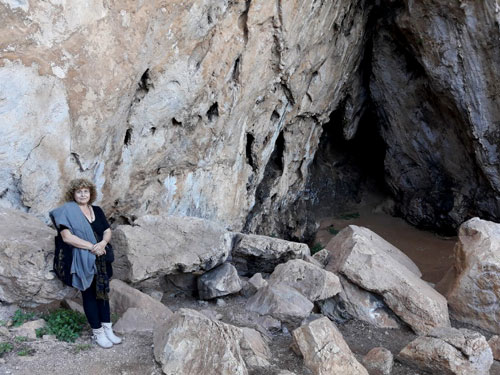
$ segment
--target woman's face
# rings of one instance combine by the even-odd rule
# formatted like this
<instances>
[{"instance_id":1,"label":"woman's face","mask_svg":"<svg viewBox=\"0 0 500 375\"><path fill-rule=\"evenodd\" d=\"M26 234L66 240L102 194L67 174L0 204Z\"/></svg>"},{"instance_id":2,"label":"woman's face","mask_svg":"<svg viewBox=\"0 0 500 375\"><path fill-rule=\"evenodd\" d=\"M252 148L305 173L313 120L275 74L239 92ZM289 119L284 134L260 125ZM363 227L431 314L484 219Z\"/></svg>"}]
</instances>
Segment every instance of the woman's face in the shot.
<instances>
[{"instance_id":1,"label":"woman's face","mask_svg":"<svg viewBox=\"0 0 500 375\"><path fill-rule=\"evenodd\" d=\"M74 196L75 201L80 205L87 205L90 199L90 190L87 188L82 188L75 191Z\"/></svg>"}]
</instances>

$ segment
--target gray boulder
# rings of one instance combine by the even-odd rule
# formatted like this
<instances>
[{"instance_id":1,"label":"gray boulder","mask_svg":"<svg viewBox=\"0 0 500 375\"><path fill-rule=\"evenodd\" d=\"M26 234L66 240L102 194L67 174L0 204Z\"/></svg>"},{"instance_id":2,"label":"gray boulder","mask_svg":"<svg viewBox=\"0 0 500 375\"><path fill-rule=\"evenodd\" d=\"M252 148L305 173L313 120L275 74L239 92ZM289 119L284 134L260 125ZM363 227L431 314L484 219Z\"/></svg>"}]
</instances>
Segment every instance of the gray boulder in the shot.
<instances>
[{"instance_id":1,"label":"gray boulder","mask_svg":"<svg viewBox=\"0 0 500 375\"><path fill-rule=\"evenodd\" d=\"M239 273L245 276L250 276L258 272L262 272L271 273L278 264L286 262L291 259L301 259L305 256L310 254L309 248L306 244L288 241L271 237L249 234L235 233L235 244L232 251L232 262L236 267Z\"/></svg>"},{"instance_id":2,"label":"gray boulder","mask_svg":"<svg viewBox=\"0 0 500 375\"><path fill-rule=\"evenodd\" d=\"M204 274L198 278L197 285L200 299L210 299L227 295L239 292L242 288L241 282L235 267L229 263L225 263Z\"/></svg>"}]
</instances>

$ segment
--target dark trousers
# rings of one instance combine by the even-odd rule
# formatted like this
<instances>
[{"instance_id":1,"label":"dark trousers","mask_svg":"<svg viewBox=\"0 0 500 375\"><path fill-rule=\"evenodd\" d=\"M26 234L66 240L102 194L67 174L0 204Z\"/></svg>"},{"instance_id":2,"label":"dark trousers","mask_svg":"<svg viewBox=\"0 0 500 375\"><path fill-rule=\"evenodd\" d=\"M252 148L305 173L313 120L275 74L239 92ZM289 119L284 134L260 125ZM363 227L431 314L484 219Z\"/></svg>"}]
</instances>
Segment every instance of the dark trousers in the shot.
<instances>
[{"instance_id":1,"label":"dark trousers","mask_svg":"<svg viewBox=\"0 0 500 375\"><path fill-rule=\"evenodd\" d=\"M111 322L110 315L110 306L108 300L102 300L96 298L96 290L95 277L93 281L89 288L82 292L83 306L85 314L90 325L93 329L97 329L101 327L101 323L106 323Z\"/></svg>"}]
</instances>

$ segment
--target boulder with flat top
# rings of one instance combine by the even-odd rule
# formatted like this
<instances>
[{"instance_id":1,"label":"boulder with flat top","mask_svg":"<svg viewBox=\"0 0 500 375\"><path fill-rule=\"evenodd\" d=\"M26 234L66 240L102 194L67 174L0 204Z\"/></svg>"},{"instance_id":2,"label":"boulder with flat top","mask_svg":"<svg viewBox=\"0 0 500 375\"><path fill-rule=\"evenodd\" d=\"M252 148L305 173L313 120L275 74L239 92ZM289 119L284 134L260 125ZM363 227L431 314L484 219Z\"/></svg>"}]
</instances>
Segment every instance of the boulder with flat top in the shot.
<instances>
[{"instance_id":1,"label":"boulder with flat top","mask_svg":"<svg viewBox=\"0 0 500 375\"><path fill-rule=\"evenodd\" d=\"M171 274L178 274L196 272L205 272L223 263L230 254L232 243L232 234L226 230L223 226L208 220L192 217L161 216L148 215L138 218L133 225L119 225L113 234L113 244L115 248L116 259L114 264L115 276L120 279L134 283L138 283L144 280Z\"/></svg>"}]
</instances>

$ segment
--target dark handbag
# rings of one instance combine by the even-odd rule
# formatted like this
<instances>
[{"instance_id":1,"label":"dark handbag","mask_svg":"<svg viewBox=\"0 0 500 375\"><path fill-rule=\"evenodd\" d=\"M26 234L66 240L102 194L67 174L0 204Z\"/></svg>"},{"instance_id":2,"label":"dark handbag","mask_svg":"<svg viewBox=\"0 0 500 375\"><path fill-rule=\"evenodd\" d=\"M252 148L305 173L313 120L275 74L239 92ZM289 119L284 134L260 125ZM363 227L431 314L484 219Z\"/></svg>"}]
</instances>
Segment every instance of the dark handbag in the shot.
<instances>
[{"instance_id":1,"label":"dark handbag","mask_svg":"<svg viewBox=\"0 0 500 375\"><path fill-rule=\"evenodd\" d=\"M106 252L105 256L105 260L107 263L111 263L115 260L113 247L112 246L110 243L108 243L105 248Z\"/></svg>"},{"instance_id":2,"label":"dark handbag","mask_svg":"<svg viewBox=\"0 0 500 375\"><path fill-rule=\"evenodd\" d=\"M59 233L55 238L55 250L53 262L53 270L58 278L65 284L72 287L72 276L70 272L73 256L73 251L72 247L66 244L62 239L61 235Z\"/></svg>"}]
</instances>

